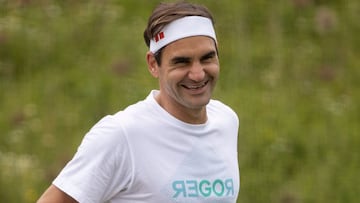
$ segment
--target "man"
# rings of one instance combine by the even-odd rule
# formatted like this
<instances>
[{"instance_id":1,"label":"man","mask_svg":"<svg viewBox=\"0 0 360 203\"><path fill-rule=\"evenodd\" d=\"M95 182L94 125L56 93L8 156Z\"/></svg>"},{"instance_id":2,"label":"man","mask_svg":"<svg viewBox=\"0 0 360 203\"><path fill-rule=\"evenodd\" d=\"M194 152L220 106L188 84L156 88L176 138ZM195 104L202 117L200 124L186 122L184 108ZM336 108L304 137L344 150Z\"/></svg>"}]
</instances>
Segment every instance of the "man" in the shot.
<instances>
[{"instance_id":1,"label":"man","mask_svg":"<svg viewBox=\"0 0 360 203\"><path fill-rule=\"evenodd\" d=\"M159 90L153 90L146 99L130 106L114 115L104 117L86 134L76 154L37 202L146 202L162 203L167 202L236 202L239 189L239 172L237 158L237 137L239 124L237 116L229 107L218 101L210 99L219 74L219 66L216 37L210 12L203 6L182 2L180 3L162 3L153 11L144 34L145 41L149 48L146 57L149 71L159 82Z\"/></svg>"}]
</instances>

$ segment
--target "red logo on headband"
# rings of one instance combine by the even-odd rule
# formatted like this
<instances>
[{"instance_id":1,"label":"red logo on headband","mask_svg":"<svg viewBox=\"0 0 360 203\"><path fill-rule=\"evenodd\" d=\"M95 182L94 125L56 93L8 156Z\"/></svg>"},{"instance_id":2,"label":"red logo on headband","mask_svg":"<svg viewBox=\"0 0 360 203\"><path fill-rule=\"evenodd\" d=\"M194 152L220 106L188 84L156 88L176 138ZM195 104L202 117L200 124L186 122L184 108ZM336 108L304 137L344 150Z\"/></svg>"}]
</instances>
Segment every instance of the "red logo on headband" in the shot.
<instances>
[{"instance_id":1,"label":"red logo on headband","mask_svg":"<svg viewBox=\"0 0 360 203\"><path fill-rule=\"evenodd\" d=\"M165 37L164 34L164 32L162 32L158 33L155 37L155 42L157 42Z\"/></svg>"}]
</instances>

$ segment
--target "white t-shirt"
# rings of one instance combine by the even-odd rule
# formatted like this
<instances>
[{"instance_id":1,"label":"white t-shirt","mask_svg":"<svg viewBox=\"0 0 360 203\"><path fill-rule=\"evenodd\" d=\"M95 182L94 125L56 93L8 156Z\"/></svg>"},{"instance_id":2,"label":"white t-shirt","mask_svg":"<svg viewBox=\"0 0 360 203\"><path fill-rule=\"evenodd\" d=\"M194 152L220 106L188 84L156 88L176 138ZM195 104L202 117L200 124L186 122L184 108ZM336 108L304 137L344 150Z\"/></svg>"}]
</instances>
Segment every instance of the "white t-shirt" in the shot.
<instances>
[{"instance_id":1,"label":"white t-shirt","mask_svg":"<svg viewBox=\"0 0 360 203\"><path fill-rule=\"evenodd\" d=\"M153 97L159 92L154 89L146 99L128 107L112 116L107 116L102 119L87 133L73 158L65 167L52 183L78 201L87 203L110 202L140 203L193 202L211 202L232 203L236 201L238 195L240 182L237 155L237 139L239 123L237 115L227 106L216 100L211 100L207 106L208 121L204 124L194 125L185 123L172 116L159 105Z\"/></svg>"}]
</instances>

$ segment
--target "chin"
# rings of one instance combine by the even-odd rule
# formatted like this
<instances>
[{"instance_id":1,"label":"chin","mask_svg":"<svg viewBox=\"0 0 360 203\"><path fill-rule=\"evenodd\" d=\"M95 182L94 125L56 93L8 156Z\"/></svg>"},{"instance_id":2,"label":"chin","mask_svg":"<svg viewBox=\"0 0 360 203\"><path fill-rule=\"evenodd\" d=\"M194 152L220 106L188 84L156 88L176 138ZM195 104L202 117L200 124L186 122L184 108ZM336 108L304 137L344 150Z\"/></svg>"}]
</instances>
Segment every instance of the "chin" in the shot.
<instances>
[{"instance_id":1,"label":"chin","mask_svg":"<svg viewBox=\"0 0 360 203\"><path fill-rule=\"evenodd\" d=\"M208 98L201 98L190 101L187 102L189 107L193 109L199 109L204 107L209 103L210 99L210 97L206 97Z\"/></svg>"}]
</instances>

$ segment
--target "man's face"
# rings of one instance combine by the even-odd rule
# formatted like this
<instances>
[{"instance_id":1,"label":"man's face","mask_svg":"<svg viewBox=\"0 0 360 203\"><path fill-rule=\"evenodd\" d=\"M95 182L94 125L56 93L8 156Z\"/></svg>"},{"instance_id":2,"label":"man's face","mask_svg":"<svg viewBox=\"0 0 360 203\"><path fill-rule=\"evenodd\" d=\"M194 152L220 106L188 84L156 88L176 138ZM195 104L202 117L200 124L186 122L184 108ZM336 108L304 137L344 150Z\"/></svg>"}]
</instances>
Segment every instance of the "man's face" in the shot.
<instances>
[{"instance_id":1,"label":"man's face","mask_svg":"<svg viewBox=\"0 0 360 203\"><path fill-rule=\"evenodd\" d=\"M211 38L203 36L195 36L178 40L167 45L162 51L161 66L157 68L160 87L159 103L171 110L201 110L209 102L219 74L219 64L215 42Z\"/></svg>"}]
</instances>

